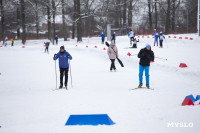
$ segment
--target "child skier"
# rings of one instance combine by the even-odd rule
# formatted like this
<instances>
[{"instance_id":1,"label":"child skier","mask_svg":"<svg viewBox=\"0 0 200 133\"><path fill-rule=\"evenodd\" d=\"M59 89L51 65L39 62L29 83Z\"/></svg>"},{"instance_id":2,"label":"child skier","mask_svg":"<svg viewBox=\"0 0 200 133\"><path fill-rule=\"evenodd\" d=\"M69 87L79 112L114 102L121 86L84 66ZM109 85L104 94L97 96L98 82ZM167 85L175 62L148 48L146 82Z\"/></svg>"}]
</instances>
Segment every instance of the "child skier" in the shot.
<instances>
[{"instance_id":1,"label":"child skier","mask_svg":"<svg viewBox=\"0 0 200 133\"><path fill-rule=\"evenodd\" d=\"M133 44L132 48L137 48L137 42L138 42L140 41L135 39L137 38L134 37L133 42Z\"/></svg>"},{"instance_id":2,"label":"child skier","mask_svg":"<svg viewBox=\"0 0 200 133\"><path fill-rule=\"evenodd\" d=\"M131 28L130 31L128 35L130 39L130 45L132 45L132 42L134 38L134 33Z\"/></svg>"},{"instance_id":3,"label":"child skier","mask_svg":"<svg viewBox=\"0 0 200 133\"><path fill-rule=\"evenodd\" d=\"M14 46L14 39L10 39L11 43L12 43L11 46Z\"/></svg>"},{"instance_id":4,"label":"child skier","mask_svg":"<svg viewBox=\"0 0 200 133\"><path fill-rule=\"evenodd\" d=\"M102 32L101 36L102 42L102 44L104 44L105 36L103 32Z\"/></svg>"},{"instance_id":5,"label":"child skier","mask_svg":"<svg viewBox=\"0 0 200 133\"><path fill-rule=\"evenodd\" d=\"M163 41L165 38L165 37L161 31L159 36L160 44L160 48L163 48Z\"/></svg>"},{"instance_id":6,"label":"child skier","mask_svg":"<svg viewBox=\"0 0 200 133\"><path fill-rule=\"evenodd\" d=\"M153 35L155 38L154 43L154 47L156 44L156 42L158 47L158 33L155 28L154 31Z\"/></svg>"},{"instance_id":7,"label":"child skier","mask_svg":"<svg viewBox=\"0 0 200 133\"><path fill-rule=\"evenodd\" d=\"M7 45L8 37L5 37L4 41L4 45L6 48Z\"/></svg>"},{"instance_id":8,"label":"child skier","mask_svg":"<svg viewBox=\"0 0 200 133\"><path fill-rule=\"evenodd\" d=\"M68 59L69 61L69 59L72 60L72 56L65 50L64 46L62 46L61 45L60 50L57 54L54 54L54 58L53 59L55 60L59 58L59 62L60 74L60 85L59 89L62 89L63 85L63 77L64 75L62 74L65 74L65 86L67 90L68 77L69 65Z\"/></svg>"},{"instance_id":9,"label":"child skier","mask_svg":"<svg viewBox=\"0 0 200 133\"><path fill-rule=\"evenodd\" d=\"M138 58L140 58L139 67L139 84L138 88L142 88L143 82L143 72L145 69L146 83L146 87L149 89L150 88L149 83L149 75L150 61L154 61L154 53L151 49L151 45L150 44L146 44L146 47L140 50L139 55L138 53Z\"/></svg>"},{"instance_id":10,"label":"child skier","mask_svg":"<svg viewBox=\"0 0 200 133\"><path fill-rule=\"evenodd\" d=\"M51 42L48 41L44 42L45 46L45 54L46 52L49 53L49 47L50 43Z\"/></svg>"},{"instance_id":11,"label":"child skier","mask_svg":"<svg viewBox=\"0 0 200 133\"><path fill-rule=\"evenodd\" d=\"M113 68L116 73L115 60L118 56L118 50L114 42L112 41L110 46L109 47L107 51L107 53L109 57L109 58L111 61L110 71L112 72Z\"/></svg>"}]
</instances>

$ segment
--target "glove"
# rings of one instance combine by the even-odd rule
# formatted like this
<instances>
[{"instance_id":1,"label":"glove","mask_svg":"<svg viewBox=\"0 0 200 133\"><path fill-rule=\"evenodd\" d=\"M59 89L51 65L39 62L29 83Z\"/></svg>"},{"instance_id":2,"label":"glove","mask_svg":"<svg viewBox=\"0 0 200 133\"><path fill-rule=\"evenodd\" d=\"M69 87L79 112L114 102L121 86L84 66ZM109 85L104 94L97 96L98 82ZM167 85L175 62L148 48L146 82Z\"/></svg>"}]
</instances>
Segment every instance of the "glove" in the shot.
<instances>
[{"instance_id":1,"label":"glove","mask_svg":"<svg viewBox=\"0 0 200 133\"><path fill-rule=\"evenodd\" d=\"M54 58L55 58L57 54L54 54Z\"/></svg>"}]
</instances>

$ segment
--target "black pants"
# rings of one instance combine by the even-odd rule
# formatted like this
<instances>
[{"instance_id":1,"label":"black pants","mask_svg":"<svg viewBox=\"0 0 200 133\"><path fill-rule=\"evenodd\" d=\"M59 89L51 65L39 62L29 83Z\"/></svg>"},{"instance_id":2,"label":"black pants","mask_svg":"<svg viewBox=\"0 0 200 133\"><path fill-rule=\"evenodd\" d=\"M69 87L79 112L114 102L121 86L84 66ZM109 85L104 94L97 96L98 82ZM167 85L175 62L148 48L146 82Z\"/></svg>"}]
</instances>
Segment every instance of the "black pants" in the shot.
<instances>
[{"instance_id":1,"label":"black pants","mask_svg":"<svg viewBox=\"0 0 200 133\"><path fill-rule=\"evenodd\" d=\"M115 63L115 59L110 59L111 61L111 65L110 70L114 69L115 70L116 70Z\"/></svg>"},{"instance_id":2,"label":"black pants","mask_svg":"<svg viewBox=\"0 0 200 133\"><path fill-rule=\"evenodd\" d=\"M60 68L60 85L63 86L63 77L65 74L65 86L67 86L68 80L68 74L69 68Z\"/></svg>"},{"instance_id":3,"label":"black pants","mask_svg":"<svg viewBox=\"0 0 200 133\"><path fill-rule=\"evenodd\" d=\"M56 40L56 44L58 44L58 40Z\"/></svg>"},{"instance_id":4,"label":"black pants","mask_svg":"<svg viewBox=\"0 0 200 133\"><path fill-rule=\"evenodd\" d=\"M12 46L14 46L14 41L12 41Z\"/></svg>"},{"instance_id":5,"label":"black pants","mask_svg":"<svg viewBox=\"0 0 200 133\"><path fill-rule=\"evenodd\" d=\"M49 53L49 49L48 51L49 47L46 47L45 50L45 54L46 52Z\"/></svg>"},{"instance_id":6,"label":"black pants","mask_svg":"<svg viewBox=\"0 0 200 133\"><path fill-rule=\"evenodd\" d=\"M110 40L114 42L115 45L115 39Z\"/></svg>"},{"instance_id":7,"label":"black pants","mask_svg":"<svg viewBox=\"0 0 200 133\"><path fill-rule=\"evenodd\" d=\"M102 44L104 44L104 38L102 38Z\"/></svg>"},{"instance_id":8,"label":"black pants","mask_svg":"<svg viewBox=\"0 0 200 133\"><path fill-rule=\"evenodd\" d=\"M162 49L163 45L163 40L160 40L160 46Z\"/></svg>"}]
</instances>

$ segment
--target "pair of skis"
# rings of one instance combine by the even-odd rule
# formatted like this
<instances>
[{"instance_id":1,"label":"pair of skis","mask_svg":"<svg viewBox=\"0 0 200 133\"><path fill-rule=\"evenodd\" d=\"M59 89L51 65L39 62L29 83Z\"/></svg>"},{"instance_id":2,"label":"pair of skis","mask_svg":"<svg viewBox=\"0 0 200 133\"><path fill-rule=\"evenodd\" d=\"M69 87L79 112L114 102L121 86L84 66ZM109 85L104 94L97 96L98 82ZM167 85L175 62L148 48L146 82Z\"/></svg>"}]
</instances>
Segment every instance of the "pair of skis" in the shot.
<instances>
[{"instance_id":1,"label":"pair of skis","mask_svg":"<svg viewBox=\"0 0 200 133\"><path fill-rule=\"evenodd\" d=\"M64 87L60 88L53 89L53 91L60 90L68 90L68 88Z\"/></svg>"},{"instance_id":2,"label":"pair of skis","mask_svg":"<svg viewBox=\"0 0 200 133\"><path fill-rule=\"evenodd\" d=\"M137 88L130 89L128 90L132 90L145 89L150 90L154 90L154 88L141 87L137 87Z\"/></svg>"}]
</instances>

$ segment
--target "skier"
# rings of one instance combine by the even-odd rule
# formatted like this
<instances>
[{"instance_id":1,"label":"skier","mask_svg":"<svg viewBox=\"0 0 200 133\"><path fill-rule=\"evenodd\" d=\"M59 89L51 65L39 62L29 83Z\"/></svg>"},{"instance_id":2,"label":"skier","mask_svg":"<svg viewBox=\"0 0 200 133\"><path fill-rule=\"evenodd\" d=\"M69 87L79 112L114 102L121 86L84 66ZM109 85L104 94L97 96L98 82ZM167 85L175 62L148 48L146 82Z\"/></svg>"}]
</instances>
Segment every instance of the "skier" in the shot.
<instances>
[{"instance_id":1,"label":"skier","mask_svg":"<svg viewBox=\"0 0 200 133\"><path fill-rule=\"evenodd\" d=\"M161 31L159 36L160 44L160 48L163 48L163 41L165 38L165 37Z\"/></svg>"},{"instance_id":2,"label":"skier","mask_svg":"<svg viewBox=\"0 0 200 133\"><path fill-rule=\"evenodd\" d=\"M45 46L45 54L46 52L49 53L49 47L50 43L51 42L48 41L44 42Z\"/></svg>"},{"instance_id":3,"label":"skier","mask_svg":"<svg viewBox=\"0 0 200 133\"><path fill-rule=\"evenodd\" d=\"M102 42L102 44L104 44L105 36L103 32L102 32L101 36Z\"/></svg>"},{"instance_id":4,"label":"skier","mask_svg":"<svg viewBox=\"0 0 200 133\"><path fill-rule=\"evenodd\" d=\"M154 53L151 49L151 45L150 44L146 44L146 47L140 50L139 55L138 53L138 58L140 58L139 67L139 84L138 88L142 88L143 82L143 72L145 69L146 83L146 87L149 89L150 88L149 83L149 75L150 61L154 61Z\"/></svg>"},{"instance_id":5,"label":"skier","mask_svg":"<svg viewBox=\"0 0 200 133\"><path fill-rule=\"evenodd\" d=\"M153 35L155 38L154 43L154 47L156 44L156 42L158 47L158 33L155 28L154 31Z\"/></svg>"},{"instance_id":6,"label":"skier","mask_svg":"<svg viewBox=\"0 0 200 133\"><path fill-rule=\"evenodd\" d=\"M58 43L58 36L56 34L55 38L56 42L56 46Z\"/></svg>"},{"instance_id":7,"label":"skier","mask_svg":"<svg viewBox=\"0 0 200 133\"><path fill-rule=\"evenodd\" d=\"M59 62L60 74L60 85L59 89L62 89L63 85L63 77L65 74L65 86L67 90L68 77L69 65L68 59L69 61L69 59L72 60L72 56L65 50L64 46L62 46L61 45L60 50L57 54L54 54L54 58L53 59L55 60L59 58Z\"/></svg>"},{"instance_id":8,"label":"skier","mask_svg":"<svg viewBox=\"0 0 200 133\"><path fill-rule=\"evenodd\" d=\"M8 37L5 37L4 41L4 45L6 48L7 45Z\"/></svg>"},{"instance_id":9,"label":"skier","mask_svg":"<svg viewBox=\"0 0 200 133\"><path fill-rule=\"evenodd\" d=\"M130 31L128 35L130 39L130 45L132 45L132 42L134 38L134 33L131 28Z\"/></svg>"},{"instance_id":10,"label":"skier","mask_svg":"<svg viewBox=\"0 0 200 133\"><path fill-rule=\"evenodd\" d=\"M14 46L14 39L10 39L11 43L12 43L11 46Z\"/></svg>"},{"instance_id":11,"label":"skier","mask_svg":"<svg viewBox=\"0 0 200 133\"><path fill-rule=\"evenodd\" d=\"M111 42L112 41L113 41L115 45L116 35L116 33L114 32L112 36Z\"/></svg>"},{"instance_id":12,"label":"skier","mask_svg":"<svg viewBox=\"0 0 200 133\"><path fill-rule=\"evenodd\" d=\"M118 56L118 50L114 42L112 40L111 44L108 49L107 52L108 55L110 60L111 60L110 72L112 72L113 68L116 73L115 60Z\"/></svg>"},{"instance_id":13,"label":"skier","mask_svg":"<svg viewBox=\"0 0 200 133\"><path fill-rule=\"evenodd\" d=\"M134 37L133 42L133 44L132 48L137 48L137 42L138 42L140 41L135 39L137 38Z\"/></svg>"}]
</instances>

